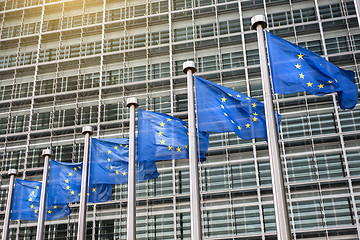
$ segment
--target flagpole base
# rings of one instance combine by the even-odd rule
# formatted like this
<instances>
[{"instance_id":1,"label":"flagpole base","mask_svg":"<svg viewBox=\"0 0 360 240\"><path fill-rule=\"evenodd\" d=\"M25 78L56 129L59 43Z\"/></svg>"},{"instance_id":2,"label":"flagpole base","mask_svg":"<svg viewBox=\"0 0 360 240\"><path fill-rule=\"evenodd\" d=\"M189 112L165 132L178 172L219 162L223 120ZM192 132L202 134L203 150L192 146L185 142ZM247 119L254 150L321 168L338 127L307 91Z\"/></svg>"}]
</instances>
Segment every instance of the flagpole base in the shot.
<instances>
[{"instance_id":1,"label":"flagpole base","mask_svg":"<svg viewBox=\"0 0 360 240\"><path fill-rule=\"evenodd\" d=\"M258 24L261 24L264 30L267 26L267 24L266 19L264 15L255 15L255 16L251 18L251 25L253 30L256 30Z\"/></svg>"},{"instance_id":2,"label":"flagpole base","mask_svg":"<svg viewBox=\"0 0 360 240\"><path fill-rule=\"evenodd\" d=\"M195 63L192 61L187 61L183 63L183 71L186 75L187 73L187 72L189 69L193 71L191 72L194 73L196 72Z\"/></svg>"}]
</instances>

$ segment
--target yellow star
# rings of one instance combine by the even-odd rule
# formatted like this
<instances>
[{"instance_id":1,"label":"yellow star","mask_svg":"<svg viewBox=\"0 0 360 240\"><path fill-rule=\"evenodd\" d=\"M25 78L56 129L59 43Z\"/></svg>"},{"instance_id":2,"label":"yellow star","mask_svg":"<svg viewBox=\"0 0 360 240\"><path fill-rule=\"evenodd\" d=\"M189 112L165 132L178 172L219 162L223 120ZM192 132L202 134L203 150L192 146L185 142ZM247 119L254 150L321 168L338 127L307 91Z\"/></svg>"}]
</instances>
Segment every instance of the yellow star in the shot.
<instances>
[{"instance_id":1,"label":"yellow star","mask_svg":"<svg viewBox=\"0 0 360 240\"><path fill-rule=\"evenodd\" d=\"M69 180L67 179L64 181L67 183L69 183Z\"/></svg>"},{"instance_id":2,"label":"yellow star","mask_svg":"<svg viewBox=\"0 0 360 240\"><path fill-rule=\"evenodd\" d=\"M111 154L111 151L109 149L108 154Z\"/></svg>"},{"instance_id":3,"label":"yellow star","mask_svg":"<svg viewBox=\"0 0 360 240\"><path fill-rule=\"evenodd\" d=\"M226 102L227 99L224 97L220 99L222 99L222 102Z\"/></svg>"},{"instance_id":4,"label":"yellow star","mask_svg":"<svg viewBox=\"0 0 360 240\"><path fill-rule=\"evenodd\" d=\"M79 193L78 196L81 196L81 193Z\"/></svg>"},{"instance_id":5,"label":"yellow star","mask_svg":"<svg viewBox=\"0 0 360 240\"><path fill-rule=\"evenodd\" d=\"M228 116L228 114L226 113L223 114L226 116Z\"/></svg>"},{"instance_id":6,"label":"yellow star","mask_svg":"<svg viewBox=\"0 0 360 240\"><path fill-rule=\"evenodd\" d=\"M232 120L231 121L234 125L234 121Z\"/></svg>"},{"instance_id":7,"label":"yellow star","mask_svg":"<svg viewBox=\"0 0 360 240\"><path fill-rule=\"evenodd\" d=\"M29 198L30 203L32 200L32 198Z\"/></svg>"},{"instance_id":8,"label":"yellow star","mask_svg":"<svg viewBox=\"0 0 360 240\"><path fill-rule=\"evenodd\" d=\"M34 208L34 205L29 206L32 208Z\"/></svg>"},{"instance_id":9,"label":"yellow star","mask_svg":"<svg viewBox=\"0 0 360 240\"><path fill-rule=\"evenodd\" d=\"M71 171L69 174L68 172L68 176L72 176L72 175Z\"/></svg>"},{"instance_id":10,"label":"yellow star","mask_svg":"<svg viewBox=\"0 0 360 240\"><path fill-rule=\"evenodd\" d=\"M162 132L160 131L158 132L159 136L162 136Z\"/></svg>"},{"instance_id":11,"label":"yellow star","mask_svg":"<svg viewBox=\"0 0 360 240\"><path fill-rule=\"evenodd\" d=\"M30 193L34 195L35 192L33 191Z\"/></svg>"},{"instance_id":12,"label":"yellow star","mask_svg":"<svg viewBox=\"0 0 360 240\"><path fill-rule=\"evenodd\" d=\"M39 186L36 186L36 189L39 189Z\"/></svg>"},{"instance_id":13,"label":"yellow star","mask_svg":"<svg viewBox=\"0 0 360 240\"><path fill-rule=\"evenodd\" d=\"M233 96L229 93L228 92L228 96L232 97Z\"/></svg>"},{"instance_id":14,"label":"yellow star","mask_svg":"<svg viewBox=\"0 0 360 240\"><path fill-rule=\"evenodd\" d=\"M221 105L221 108L224 109L224 107L225 106Z\"/></svg>"},{"instance_id":15,"label":"yellow star","mask_svg":"<svg viewBox=\"0 0 360 240\"><path fill-rule=\"evenodd\" d=\"M241 132L241 127L239 126L238 127L238 128Z\"/></svg>"},{"instance_id":16,"label":"yellow star","mask_svg":"<svg viewBox=\"0 0 360 240\"><path fill-rule=\"evenodd\" d=\"M314 83L308 82L307 85L308 87L312 87L312 84Z\"/></svg>"},{"instance_id":17,"label":"yellow star","mask_svg":"<svg viewBox=\"0 0 360 240\"><path fill-rule=\"evenodd\" d=\"M181 148L179 147L177 147L177 152L181 152Z\"/></svg>"},{"instance_id":18,"label":"yellow star","mask_svg":"<svg viewBox=\"0 0 360 240\"><path fill-rule=\"evenodd\" d=\"M159 125L162 127L164 127L165 123L163 122Z\"/></svg>"},{"instance_id":19,"label":"yellow star","mask_svg":"<svg viewBox=\"0 0 360 240\"><path fill-rule=\"evenodd\" d=\"M71 188L68 186L66 186L66 189L69 190Z\"/></svg>"},{"instance_id":20,"label":"yellow star","mask_svg":"<svg viewBox=\"0 0 360 240\"><path fill-rule=\"evenodd\" d=\"M58 208L56 207L58 206L54 205L54 209Z\"/></svg>"},{"instance_id":21,"label":"yellow star","mask_svg":"<svg viewBox=\"0 0 360 240\"><path fill-rule=\"evenodd\" d=\"M162 146L165 142L162 138L161 143Z\"/></svg>"},{"instance_id":22,"label":"yellow star","mask_svg":"<svg viewBox=\"0 0 360 240\"><path fill-rule=\"evenodd\" d=\"M189 136L189 132L187 132L188 137Z\"/></svg>"},{"instance_id":23,"label":"yellow star","mask_svg":"<svg viewBox=\"0 0 360 240\"><path fill-rule=\"evenodd\" d=\"M113 169L113 166L110 166L111 169Z\"/></svg>"},{"instance_id":24,"label":"yellow star","mask_svg":"<svg viewBox=\"0 0 360 240\"><path fill-rule=\"evenodd\" d=\"M96 190L96 188L92 188L92 191L95 192Z\"/></svg>"},{"instance_id":25,"label":"yellow star","mask_svg":"<svg viewBox=\"0 0 360 240\"><path fill-rule=\"evenodd\" d=\"M256 108L256 103L254 103L253 102L252 107Z\"/></svg>"},{"instance_id":26,"label":"yellow star","mask_svg":"<svg viewBox=\"0 0 360 240\"><path fill-rule=\"evenodd\" d=\"M327 82L330 84L333 82L330 80Z\"/></svg>"},{"instance_id":27,"label":"yellow star","mask_svg":"<svg viewBox=\"0 0 360 240\"><path fill-rule=\"evenodd\" d=\"M300 78L304 79L304 75L301 73L300 75L299 73Z\"/></svg>"},{"instance_id":28,"label":"yellow star","mask_svg":"<svg viewBox=\"0 0 360 240\"><path fill-rule=\"evenodd\" d=\"M322 84L318 85L319 89L323 88L324 86L325 85Z\"/></svg>"},{"instance_id":29,"label":"yellow star","mask_svg":"<svg viewBox=\"0 0 360 240\"><path fill-rule=\"evenodd\" d=\"M119 173L116 169L116 174L120 174Z\"/></svg>"},{"instance_id":30,"label":"yellow star","mask_svg":"<svg viewBox=\"0 0 360 240\"><path fill-rule=\"evenodd\" d=\"M35 213L39 212L37 211L39 210L34 210Z\"/></svg>"},{"instance_id":31,"label":"yellow star","mask_svg":"<svg viewBox=\"0 0 360 240\"><path fill-rule=\"evenodd\" d=\"M117 149L119 147L115 146L114 145L114 149Z\"/></svg>"},{"instance_id":32,"label":"yellow star","mask_svg":"<svg viewBox=\"0 0 360 240\"><path fill-rule=\"evenodd\" d=\"M106 159L109 161L107 162L110 162L110 158Z\"/></svg>"},{"instance_id":33,"label":"yellow star","mask_svg":"<svg viewBox=\"0 0 360 240\"><path fill-rule=\"evenodd\" d=\"M255 112L255 113L252 114L255 116L259 115Z\"/></svg>"},{"instance_id":34,"label":"yellow star","mask_svg":"<svg viewBox=\"0 0 360 240\"><path fill-rule=\"evenodd\" d=\"M50 214L53 212L50 210L47 212Z\"/></svg>"},{"instance_id":35,"label":"yellow star","mask_svg":"<svg viewBox=\"0 0 360 240\"><path fill-rule=\"evenodd\" d=\"M77 169L78 168L74 167L74 171L77 171Z\"/></svg>"},{"instance_id":36,"label":"yellow star","mask_svg":"<svg viewBox=\"0 0 360 240\"><path fill-rule=\"evenodd\" d=\"M167 121L171 122L171 118L167 118Z\"/></svg>"},{"instance_id":37,"label":"yellow star","mask_svg":"<svg viewBox=\"0 0 360 240\"><path fill-rule=\"evenodd\" d=\"M255 117L251 118L253 119L253 122L257 122L257 118Z\"/></svg>"},{"instance_id":38,"label":"yellow star","mask_svg":"<svg viewBox=\"0 0 360 240\"><path fill-rule=\"evenodd\" d=\"M240 98L241 97L238 93L237 97Z\"/></svg>"},{"instance_id":39,"label":"yellow star","mask_svg":"<svg viewBox=\"0 0 360 240\"><path fill-rule=\"evenodd\" d=\"M297 64L294 66L298 69L300 69L301 65Z\"/></svg>"},{"instance_id":40,"label":"yellow star","mask_svg":"<svg viewBox=\"0 0 360 240\"><path fill-rule=\"evenodd\" d=\"M189 146L185 145L185 149L189 148L187 147Z\"/></svg>"},{"instance_id":41,"label":"yellow star","mask_svg":"<svg viewBox=\"0 0 360 240\"><path fill-rule=\"evenodd\" d=\"M123 174L124 177L126 174L125 170L122 174Z\"/></svg>"},{"instance_id":42,"label":"yellow star","mask_svg":"<svg viewBox=\"0 0 360 240\"><path fill-rule=\"evenodd\" d=\"M122 147L124 145L120 144L119 146Z\"/></svg>"},{"instance_id":43,"label":"yellow star","mask_svg":"<svg viewBox=\"0 0 360 240\"><path fill-rule=\"evenodd\" d=\"M250 98L248 97L245 99L250 100Z\"/></svg>"},{"instance_id":44,"label":"yellow star","mask_svg":"<svg viewBox=\"0 0 360 240\"><path fill-rule=\"evenodd\" d=\"M81 169L81 166L77 167L80 169Z\"/></svg>"},{"instance_id":45,"label":"yellow star","mask_svg":"<svg viewBox=\"0 0 360 240\"><path fill-rule=\"evenodd\" d=\"M335 79L334 79L337 84L339 82Z\"/></svg>"},{"instance_id":46,"label":"yellow star","mask_svg":"<svg viewBox=\"0 0 360 240\"><path fill-rule=\"evenodd\" d=\"M124 147L127 148L129 146L127 145Z\"/></svg>"},{"instance_id":47,"label":"yellow star","mask_svg":"<svg viewBox=\"0 0 360 240\"><path fill-rule=\"evenodd\" d=\"M90 196L90 193L87 193L87 196Z\"/></svg>"},{"instance_id":48,"label":"yellow star","mask_svg":"<svg viewBox=\"0 0 360 240\"><path fill-rule=\"evenodd\" d=\"M75 192L73 191L71 191L71 193L73 196Z\"/></svg>"},{"instance_id":49,"label":"yellow star","mask_svg":"<svg viewBox=\"0 0 360 240\"><path fill-rule=\"evenodd\" d=\"M245 128L250 128L250 124L249 123L245 125L247 127Z\"/></svg>"},{"instance_id":50,"label":"yellow star","mask_svg":"<svg viewBox=\"0 0 360 240\"><path fill-rule=\"evenodd\" d=\"M168 146L168 150L172 150L172 146Z\"/></svg>"},{"instance_id":51,"label":"yellow star","mask_svg":"<svg viewBox=\"0 0 360 240\"><path fill-rule=\"evenodd\" d=\"M298 56L297 54L298 58L299 59L303 59L303 56L305 56L300 53Z\"/></svg>"}]
</instances>

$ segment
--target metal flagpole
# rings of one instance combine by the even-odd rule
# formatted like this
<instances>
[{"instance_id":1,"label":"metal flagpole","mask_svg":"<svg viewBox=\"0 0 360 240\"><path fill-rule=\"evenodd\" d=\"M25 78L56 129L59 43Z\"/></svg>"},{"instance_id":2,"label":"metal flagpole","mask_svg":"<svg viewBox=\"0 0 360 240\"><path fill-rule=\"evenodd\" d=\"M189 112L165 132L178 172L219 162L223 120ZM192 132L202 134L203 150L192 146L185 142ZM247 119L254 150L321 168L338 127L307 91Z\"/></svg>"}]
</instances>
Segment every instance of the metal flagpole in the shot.
<instances>
[{"instance_id":1,"label":"metal flagpole","mask_svg":"<svg viewBox=\"0 0 360 240\"><path fill-rule=\"evenodd\" d=\"M265 110L266 122L268 141L268 145L272 183L274 207L275 212L277 235L277 240L287 240L291 239L291 233L288 214L286 197L283 177L278 138L277 127L275 117L268 69L263 30L267 25L264 15L256 15L251 20L252 28L257 31L258 44L260 60L261 71Z\"/></svg>"},{"instance_id":2,"label":"metal flagpole","mask_svg":"<svg viewBox=\"0 0 360 240\"><path fill-rule=\"evenodd\" d=\"M42 183L40 200L39 207L39 211L37 227L36 240L41 240L43 239L44 229L44 221L46 209L46 194L48 177L49 169L49 160L52 154L52 153L51 149L45 149L41 152L44 157L44 163L43 176Z\"/></svg>"},{"instance_id":3,"label":"metal flagpole","mask_svg":"<svg viewBox=\"0 0 360 240\"><path fill-rule=\"evenodd\" d=\"M90 141L90 137L93 133L93 128L90 126L85 126L82 128L82 132L85 136L84 148L83 161L82 177L81 182L80 206L79 211L78 232L77 240L85 240L86 238L86 219L87 203L88 181L88 175L89 157Z\"/></svg>"},{"instance_id":4,"label":"metal flagpole","mask_svg":"<svg viewBox=\"0 0 360 240\"><path fill-rule=\"evenodd\" d=\"M7 200L5 214L3 229L2 236L2 240L7 240L8 238L8 232L9 228L10 216L12 202L14 185L15 179L16 174L17 176L17 170L15 169L9 169L8 175L10 176L9 187Z\"/></svg>"},{"instance_id":5,"label":"metal flagpole","mask_svg":"<svg viewBox=\"0 0 360 240\"><path fill-rule=\"evenodd\" d=\"M193 75L196 71L195 64L193 61L188 61L183 63L183 71L187 76L187 83L188 105L189 143L189 164L190 186L190 202L191 224L191 239L202 239L201 213L200 208L200 201L198 175L198 161L197 150L196 131L194 93L194 88Z\"/></svg>"},{"instance_id":6,"label":"metal flagpole","mask_svg":"<svg viewBox=\"0 0 360 240\"><path fill-rule=\"evenodd\" d=\"M137 98L132 97L127 99L127 106L130 110L129 138L129 154L128 177L128 194L127 217L127 239L132 240L136 240L136 211L135 206L136 202L135 177L136 177L135 164L135 110L138 106Z\"/></svg>"}]
</instances>

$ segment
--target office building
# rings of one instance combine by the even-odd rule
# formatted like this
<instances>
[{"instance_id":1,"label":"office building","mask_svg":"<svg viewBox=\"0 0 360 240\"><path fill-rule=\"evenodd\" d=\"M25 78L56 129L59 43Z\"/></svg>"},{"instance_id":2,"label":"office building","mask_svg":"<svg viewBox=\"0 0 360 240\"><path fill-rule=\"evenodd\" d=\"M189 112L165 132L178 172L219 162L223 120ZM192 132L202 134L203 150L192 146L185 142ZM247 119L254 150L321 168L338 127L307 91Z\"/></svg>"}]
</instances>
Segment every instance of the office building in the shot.
<instances>
[{"instance_id":1,"label":"office building","mask_svg":"<svg viewBox=\"0 0 360 240\"><path fill-rule=\"evenodd\" d=\"M107 0L0 0L0 156L2 181L0 196L0 226L4 215L8 184L7 172L11 168L17 168L21 179L41 181L43 164L42 150L51 146L54 160L70 162L82 162L84 138L80 129L88 124L94 128L94 138L128 137L128 109L125 102L128 97L138 97L141 109L167 113L187 121L186 75L182 71L183 61L194 60L199 76L231 88L262 101L262 90L256 32L251 29L250 18L261 13L267 16L269 30L273 33L328 58L333 63L345 69L356 71L355 84L359 85L360 32L354 0ZM289 95L274 95L275 108L283 116L279 136L290 222L294 239L360 239L360 107L345 112L338 107L335 95L315 96L301 92ZM275 221L268 153L266 139L242 140L233 133L217 134L211 133L207 160L199 165L202 213L203 238L208 239L222 239L265 240L276 239ZM158 162L159 179L137 184L137 239L190 239L190 205L188 159ZM114 185L112 202L88 205L87 239L126 239L127 185ZM79 204L71 204L72 214L66 218L46 222L45 239L76 239ZM10 225L10 239L35 239L37 222L14 221Z\"/></svg>"}]
</instances>

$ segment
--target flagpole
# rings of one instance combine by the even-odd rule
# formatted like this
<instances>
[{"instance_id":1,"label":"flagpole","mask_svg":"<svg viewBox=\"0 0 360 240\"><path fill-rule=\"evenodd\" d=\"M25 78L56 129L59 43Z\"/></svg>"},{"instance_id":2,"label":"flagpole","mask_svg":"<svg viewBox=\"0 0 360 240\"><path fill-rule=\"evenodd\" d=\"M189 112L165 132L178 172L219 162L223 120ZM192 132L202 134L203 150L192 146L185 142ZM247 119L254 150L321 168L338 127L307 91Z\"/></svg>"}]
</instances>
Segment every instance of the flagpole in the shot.
<instances>
[{"instance_id":1,"label":"flagpole","mask_svg":"<svg viewBox=\"0 0 360 240\"><path fill-rule=\"evenodd\" d=\"M51 149L44 149L42 152L42 156L44 156L44 163L43 176L42 183L40 200L39 207L39 211L37 227L36 240L41 240L43 239L44 229L44 221L46 209L46 197L47 185L49 169L49 160L52 154L52 153Z\"/></svg>"},{"instance_id":2,"label":"flagpole","mask_svg":"<svg viewBox=\"0 0 360 240\"><path fill-rule=\"evenodd\" d=\"M136 240L136 211L135 207L136 201L136 196L135 181L136 177L135 164L135 110L138 106L137 98L132 97L127 99L127 106L130 110L129 136L129 154L128 177L128 194L127 217L127 239Z\"/></svg>"},{"instance_id":3,"label":"flagpole","mask_svg":"<svg viewBox=\"0 0 360 240\"><path fill-rule=\"evenodd\" d=\"M90 126L84 126L82 129L82 134L86 135L85 136L84 148L83 161L82 177L81 182L81 187L80 202L79 213L78 230L78 234L77 239L80 240L85 240L86 238L86 219L87 203L88 181L89 152L90 146L90 137L93 133L93 128Z\"/></svg>"},{"instance_id":4,"label":"flagpole","mask_svg":"<svg viewBox=\"0 0 360 240\"><path fill-rule=\"evenodd\" d=\"M15 179L16 174L17 176L17 170L15 169L9 169L8 175L10 176L9 187L7 200L5 214L3 229L2 236L2 240L7 240L8 238L8 232L9 228L10 216L12 202L14 185Z\"/></svg>"},{"instance_id":5,"label":"flagpole","mask_svg":"<svg viewBox=\"0 0 360 240\"><path fill-rule=\"evenodd\" d=\"M252 28L257 31L258 45L259 51L262 82L263 89L264 103L266 122L268 141L268 146L270 162L270 166L272 182L273 196L277 234L277 240L291 240L291 234L287 206L286 195L283 177L278 139L277 128L275 117L268 69L263 30L267 25L264 15L257 15L251 18Z\"/></svg>"},{"instance_id":6,"label":"flagpole","mask_svg":"<svg viewBox=\"0 0 360 240\"><path fill-rule=\"evenodd\" d=\"M196 126L195 117L194 89L193 75L196 71L195 64L193 61L188 61L183 63L183 71L187 76L187 82L188 104L188 114L189 136L189 164L190 186L190 202L191 224L191 239L202 239L201 213L200 208L200 200L198 176L198 159L197 152L196 131L195 124Z\"/></svg>"}]
</instances>

